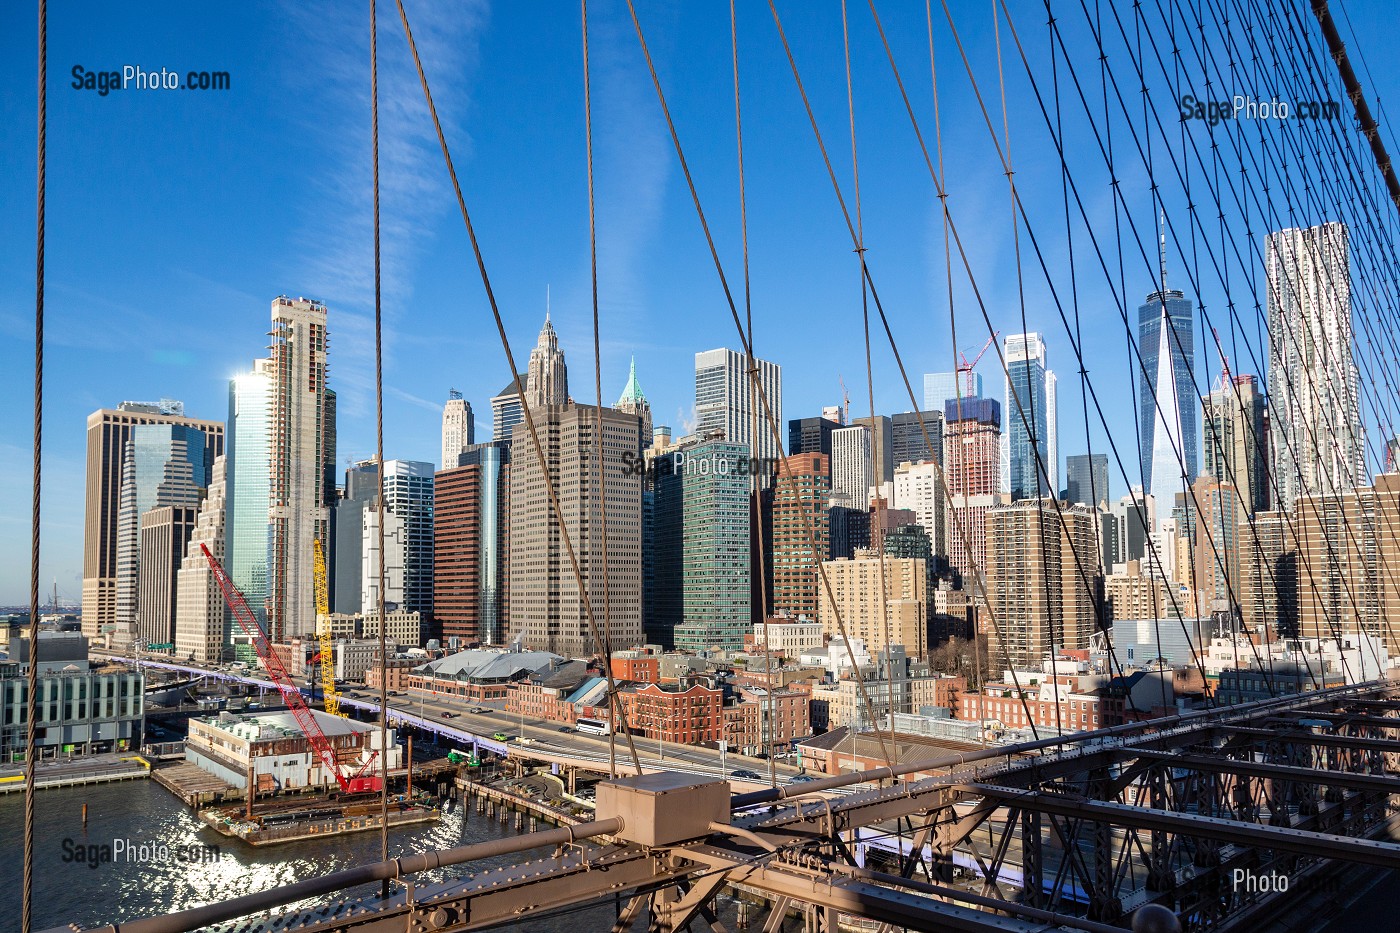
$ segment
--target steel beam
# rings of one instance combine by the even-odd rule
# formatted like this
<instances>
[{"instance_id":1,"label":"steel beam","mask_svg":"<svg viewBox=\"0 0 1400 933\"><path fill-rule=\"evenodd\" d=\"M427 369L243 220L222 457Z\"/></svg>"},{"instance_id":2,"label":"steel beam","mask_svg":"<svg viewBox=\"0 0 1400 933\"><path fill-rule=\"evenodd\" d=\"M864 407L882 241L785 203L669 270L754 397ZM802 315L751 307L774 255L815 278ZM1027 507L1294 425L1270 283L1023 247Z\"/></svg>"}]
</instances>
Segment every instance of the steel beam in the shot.
<instances>
[{"instance_id":1,"label":"steel beam","mask_svg":"<svg viewBox=\"0 0 1400 933\"><path fill-rule=\"evenodd\" d=\"M1384 752L1400 753L1400 740L1352 737L1313 733L1305 730L1289 731L1256 727L1227 725L1219 727L1219 731L1225 734L1256 737L1273 741L1288 741L1303 742L1319 746L1349 749L1361 749Z\"/></svg>"},{"instance_id":2,"label":"steel beam","mask_svg":"<svg viewBox=\"0 0 1400 933\"><path fill-rule=\"evenodd\" d=\"M989 785L974 785L967 788L970 792L1001 799L1009 804L1066 817L1104 821L1123 827L1165 831L1248 847L1285 851L1321 858L1331 858L1389 868L1400 868L1400 844L1248 823L1222 818L1138 807L1077 797Z\"/></svg>"},{"instance_id":3,"label":"steel beam","mask_svg":"<svg viewBox=\"0 0 1400 933\"><path fill-rule=\"evenodd\" d=\"M1400 786L1394 777L1293 766L1253 761L1188 754L1178 755L1154 752L1134 752L1124 753L1140 759L1154 759L1175 768L1231 774L1260 778L1343 787L1357 790L1390 793L1400 793Z\"/></svg>"}]
</instances>

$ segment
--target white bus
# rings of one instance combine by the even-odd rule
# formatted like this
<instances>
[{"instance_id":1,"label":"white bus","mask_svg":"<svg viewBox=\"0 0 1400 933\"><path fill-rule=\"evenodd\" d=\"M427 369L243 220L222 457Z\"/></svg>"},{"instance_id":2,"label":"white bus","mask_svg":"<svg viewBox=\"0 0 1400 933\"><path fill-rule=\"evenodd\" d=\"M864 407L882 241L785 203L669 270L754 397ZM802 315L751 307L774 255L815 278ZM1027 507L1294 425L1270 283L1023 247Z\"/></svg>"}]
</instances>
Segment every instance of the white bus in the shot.
<instances>
[{"instance_id":1,"label":"white bus","mask_svg":"<svg viewBox=\"0 0 1400 933\"><path fill-rule=\"evenodd\" d=\"M609 734L610 729L607 721L597 719L579 718L576 723L576 731L580 733L596 735L605 735Z\"/></svg>"}]
</instances>

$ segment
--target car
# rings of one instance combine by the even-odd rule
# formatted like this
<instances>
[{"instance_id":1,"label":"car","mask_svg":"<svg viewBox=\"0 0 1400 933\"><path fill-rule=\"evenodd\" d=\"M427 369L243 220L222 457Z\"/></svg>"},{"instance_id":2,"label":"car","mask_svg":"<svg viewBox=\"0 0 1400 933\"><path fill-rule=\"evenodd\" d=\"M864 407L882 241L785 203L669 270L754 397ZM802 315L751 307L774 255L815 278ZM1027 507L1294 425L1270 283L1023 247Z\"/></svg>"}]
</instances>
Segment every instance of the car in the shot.
<instances>
[{"instance_id":1,"label":"car","mask_svg":"<svg viewBox=\"0 0 1400 933\"><path fill-rule=\"evenodd\" d=\"M808 782L816 780L816 778L810 775L800 774L790 778L790 783Z\"/></svg>"},{"instance_id":2,"label":"car","mask_svg":"<svg viewBox=\"0 0 1400 933\"><path fill-rule=\"evenodd\" d=\"M745 769L740 769L732 772L731 776L735 778L747 780L762 780L761 776L755 772Z\"/></svg>"},{"instance_id":3,"label":"car","mask_svg":"<svg viewBox=\"0 0 1400 933\"><path fill-rule=\"evenodd\" d=\"M573 733L576 731L573 727L567 726L559 727L557 731L561 733Z\"/></svg>"},{"instance_id":4,"label":"car","mask_svg":"<svg viewBox=\"0 0 1400 933\"><path fill-rule=\"evenodd\" d=\"M501 742L509 741L510 737L506 734L501 732L496 732L493 736L494 740Z\"/></svg>"},{"instance_id":5,"label":"car","mask_svg":"<svg viewBox=\"0 0 1400 933\"><path fill-rule=\"evenodd\" d=\"M459 714L452 712L448 711L442 713L442 718L447 719L453 718Z\"/></svg>"}]
</instances>

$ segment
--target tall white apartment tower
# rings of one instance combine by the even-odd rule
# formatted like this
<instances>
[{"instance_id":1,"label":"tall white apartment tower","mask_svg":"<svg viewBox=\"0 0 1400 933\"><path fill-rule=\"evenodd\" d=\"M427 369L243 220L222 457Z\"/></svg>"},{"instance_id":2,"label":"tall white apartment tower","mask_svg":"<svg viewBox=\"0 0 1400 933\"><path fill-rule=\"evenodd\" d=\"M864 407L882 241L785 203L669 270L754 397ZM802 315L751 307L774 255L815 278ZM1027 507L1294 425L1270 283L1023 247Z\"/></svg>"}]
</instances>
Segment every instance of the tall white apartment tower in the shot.
<instances>
[{"instance_id":1,"label":"tall white apartment tower","mask_svg":"<svg viewBox=\"0 0 1400 933\"><path fill-rule=\"evenodd\" d=\"M871 488L876 479L872 474L871 430L865 425L854 425L832 431L831 480L832 493L844 493L850 498L850 507L860 509L868 508L871 500Z\"/></svg>"},{"instance_id":2,"label":"tall white apartment tower","mask_svg":"<svg viewBox=\"0 0 1400 933\"><path fill-rule=\"evenodd\" d=\"M775 463L782 454L780 441L773 434L763 402L754 391L754 385L747 372L745 355L729 349L713 349L695 355L695 388L696 432L702 435L709 431L722 431L724 440L748 446L754 457L765 463ZM781 396L781 368L777 364L754 358L759 388L766 398L775 423L783 427ZM759 470L760 479L770 481L776 470Z\"/></svg>"},{"instance_id":3,"label":"tall white apartment tower","mask_svg":"<svg viewBox=\"0 0 1400 933\"><path fill-rule=\"evenodd\" d=\"M335 498L335 394L327 387L327 308L322 302L282 297L273 300L270 345L271 405L268 418L270 466L268 634L275 640L315 633L313 542L317 537L328 547L330 510Z\"/></svg>"},{"instance_id":4,"label":"tall white apartment tower","mask_svg":"<svg viewBox=\"0 0 1400 933\"><path fill-rule=\"evenodd\" d=\"M1344 223L1332 222L1305 229L1295 228L1272 232L1266 237L1266 266L1270 360L1268 395L1271 472L1278 482L1280 500L1275 506L1290 511L1301 495L1334 494L1366 484L1364 431L1360 416L1358 370L1352 352L1348 231Z\"/></svg>"},{"instance_id":5,"label":"tall white apartment tower","mask_svg":"<svg viewBox=\"0 0 1400 933\"><path fill-rule=\"evenodd\" d=\"M456 468L458 455L475 442L474 435L474 419L471 404L464 399L461 392L451 389L443 411L441 438L441 469Z\"/></svg>"},{"instance_id":6,"label":"tall white apartment tower","mask_svg":"<svg viewBox=\"0 0 1400 933\"><path fill-rule=\"evenodd\" d=\"M226 568L226 460L221 454L213 461L212 476L207 495L199 509L195 527L184 553L177 576L175 635L175 654L180 659L193 658L198 664L216 664L224 660L224 647L227 642L225 599L200 546L205 544L213 556Z\"/></svg>"}]
</instances>

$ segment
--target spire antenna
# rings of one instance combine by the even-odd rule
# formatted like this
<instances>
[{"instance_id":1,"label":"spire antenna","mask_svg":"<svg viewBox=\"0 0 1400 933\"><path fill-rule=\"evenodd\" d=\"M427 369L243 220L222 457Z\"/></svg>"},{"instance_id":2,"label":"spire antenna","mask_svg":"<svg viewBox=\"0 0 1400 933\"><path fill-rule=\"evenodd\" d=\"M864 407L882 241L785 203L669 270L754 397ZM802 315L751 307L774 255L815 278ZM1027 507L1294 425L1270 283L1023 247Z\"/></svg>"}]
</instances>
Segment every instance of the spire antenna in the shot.
<instances>
[{"instance_id":1,"label":"spire antenna","mask_svg":"<svg viewBox=\"0 0 1400 933\"><path fill-rule=\"evenodd\" d=\"M550 286L547 282L546 289L546 323L550 323Z\"/></svg>"},{"instance_id":2,"label":"spire antenna","mask_svg":"<svg viewBox=\"0 0 1400 933\"><path fill-rule=\"evenodd\" d=\"M1167 288L1166 255L1165 228L1165 216L1164 209L1159 209L1159 240L1160 262L1161 290L1165 296Z\"/></svg>"}]
</instances>

